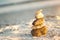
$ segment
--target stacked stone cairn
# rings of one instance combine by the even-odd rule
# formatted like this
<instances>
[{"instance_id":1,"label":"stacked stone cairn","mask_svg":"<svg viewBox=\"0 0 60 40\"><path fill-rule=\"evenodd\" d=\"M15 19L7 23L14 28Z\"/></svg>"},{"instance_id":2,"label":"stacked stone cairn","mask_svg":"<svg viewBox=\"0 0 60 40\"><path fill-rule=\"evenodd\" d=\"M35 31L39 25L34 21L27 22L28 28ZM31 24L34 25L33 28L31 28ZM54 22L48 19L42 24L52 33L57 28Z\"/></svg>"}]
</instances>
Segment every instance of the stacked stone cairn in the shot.
<instances>
[{"instance_id":1,"label":"stacked stone cairn","mask_svg":"<svg viewBox=\"0 0 60 40\"><path fill-rule=\"evenodd\" d=\"M44 15L42 14L42 10L38 10L35 15L35 18L37 18L33 21L32 26L33 24L32 28L31 33L33 37L39 37L43 35L44 36L46 36L47 32L47 28L45 24L44 26L45 19L44 21Z\"/></svg>"}]
</instances>

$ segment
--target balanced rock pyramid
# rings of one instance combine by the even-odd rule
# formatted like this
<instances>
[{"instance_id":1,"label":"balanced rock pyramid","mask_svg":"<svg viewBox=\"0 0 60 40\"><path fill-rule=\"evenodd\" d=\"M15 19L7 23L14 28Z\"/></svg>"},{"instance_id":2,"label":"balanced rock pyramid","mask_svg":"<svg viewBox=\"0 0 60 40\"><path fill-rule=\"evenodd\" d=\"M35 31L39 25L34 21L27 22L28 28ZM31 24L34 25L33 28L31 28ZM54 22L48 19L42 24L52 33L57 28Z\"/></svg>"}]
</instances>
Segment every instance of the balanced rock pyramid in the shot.
<instances>
[{"instance_id":1,"label":"balanced rock pyramid","mask_svg":"<svg viewBox=\"0 0 60 40\"><path fill-rule=\"evenodd\" d=\"M46 36L47 32L47 28L45 24L44 26L45 19L44 21L44 15L42 14L42 10L38 10L35 15L35 18L37 18L33 21L32 26L33 24L31 32L32 36L37 37L39 37L43 35Z\"/></svg>"}]
</instances>

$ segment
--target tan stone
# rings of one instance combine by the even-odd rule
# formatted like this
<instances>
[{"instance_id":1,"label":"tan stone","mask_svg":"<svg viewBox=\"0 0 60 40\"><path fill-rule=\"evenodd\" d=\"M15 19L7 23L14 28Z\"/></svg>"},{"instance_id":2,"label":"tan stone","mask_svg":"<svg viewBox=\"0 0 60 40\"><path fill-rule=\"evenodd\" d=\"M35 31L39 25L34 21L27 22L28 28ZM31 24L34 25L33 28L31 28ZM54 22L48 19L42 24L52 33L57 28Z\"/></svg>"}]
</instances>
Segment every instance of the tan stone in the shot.
<instances>
[{"instance_id":1,"label":"tan stone","mask_svg":"<svg viewBox=\"0 0 60 40\"><path fill-rule=\"evenodd\" d=\"M42 35L46 36L47 32L48 31L46 26L44 26L40 29L42 33Z\"/></svg>"},{"instance_id":2,"label":"tan stone","mask_svg":"<svg viewBox=\"0 0 60 40\"><path fill-rule=\"evenodd\" d=\"M32 26L33 24L31 32L32 36L39 37L43 35L46 36L47 32L47 28L48 27L44 26L45 19L44 21L44 15L42 14L42 10L38 10L35 15L36 20L33 21Z\"/></svg>"},{"instance_id":3,"label":"tan stone","mask_svg":"<svg viewBox=\"0 0 60 40\"><path fill-rule=\"evenodd\" d=\"M42 8L41 10L37 10L35 14L35 18L37 19L45 17L44 16L42 12Z\"/></svg>"},{"instance_id":4,"label":"tan stone","mask_svg":"<svg viewBox=\"0 0 60 40\"><path fill-rule=\"evenodd\" d=\"M44 22L45 21L44 18L39 18L41 19L35 19L37 20L33 21L32 25L39 26L37 25L42 25Z\"/></svg>"},{"instance_id":5,"label":"tan stone","mask_svg":"<svg viewBox=\"0 0 60 40\"><path fill-rule=\"evenodd\" d=\"M35 29L42 28L43 26L42 25L34 26L34 25L30 28Z\"/></svg>"},{"instance_id":6,"label":"tan stone","mask_svg":"<svg viewBox=\"0 0 60 40\"><path fill-rule=\"evenodd\" d=\"M36 37L40 37L42 35L40 29L32 29L31 33L32 35L32 36Z\"/></svg>"},{"instance_id":7,"label":"tan stone","mask_svg":"<svg viewBox=\"0 0 60 40\"><path fill-rule=\"evenodd\" d=\"M44 36L46 36L47 32L47 27L45 26L41 27L43 28L32 29L31 34L33 35L31 36L39 37L43 35Z\"/></svg>"}]
</instances>

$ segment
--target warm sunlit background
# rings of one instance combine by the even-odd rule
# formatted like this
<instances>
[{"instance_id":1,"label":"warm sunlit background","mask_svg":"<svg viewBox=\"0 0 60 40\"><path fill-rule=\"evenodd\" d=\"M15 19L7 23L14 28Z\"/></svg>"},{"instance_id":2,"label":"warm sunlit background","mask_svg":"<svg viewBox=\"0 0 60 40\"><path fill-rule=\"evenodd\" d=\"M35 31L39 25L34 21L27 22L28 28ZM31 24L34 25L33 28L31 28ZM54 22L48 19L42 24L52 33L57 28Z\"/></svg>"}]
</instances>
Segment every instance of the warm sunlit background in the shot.
<instances>
[{"instance_id":1,"label":"warm sunlit background","mask_svg":"<svg viewBox=\"0 0 60 40\"><path fill-rule=\"evenodd\" d=\"M0 40L60 40L60 0L0 0ZM48 32L46 36L46 37L33 38L31 35L30 31L31 31L32 22L33 22L36 10L41 10L39 9L43 9L43 12L42 12L44 15L46 22L47 27L48 25Z\"/></svg>"}]
</instances>

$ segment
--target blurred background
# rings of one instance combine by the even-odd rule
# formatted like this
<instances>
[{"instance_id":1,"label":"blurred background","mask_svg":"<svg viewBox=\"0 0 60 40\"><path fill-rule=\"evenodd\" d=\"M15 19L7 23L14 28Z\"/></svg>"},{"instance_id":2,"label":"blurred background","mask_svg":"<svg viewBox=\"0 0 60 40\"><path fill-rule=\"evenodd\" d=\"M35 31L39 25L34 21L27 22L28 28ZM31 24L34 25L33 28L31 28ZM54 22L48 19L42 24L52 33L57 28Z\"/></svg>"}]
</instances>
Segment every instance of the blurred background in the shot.
<instances>
[{"instance_id":1,"label":"blurred background","mask_svg":"<svg viewBox=\"0 0 60 40\"><path fill-rule=\"evenodd\" d=\"M43 12L45 16L48 15L52 15L56 16L56 15L60 16L60 0L0 0L0 24L17 24L21 23L22 20L26 21L30 21L29 20L34 18L34 15L37 9L38 10L43 9Z\"/></svg>"},{"instance_id":2,"label":"blurred background","mask_svg":"<svg viewBox=\"0 0 60 40\"><path fill-rule=\"evenodd\" d=\"M60 0L0 0L0 40L60 40ZM35 17L35 13L38 9L39 11L41 9L44 11L42 13L44 14L45 22L46 20L45 24L46 24L48 28L48 32L46 36L43 37L33 38L31 34L32 27L31 29L32 25L33 20L34 22Z\"/></svg>"}]
</instances>

